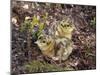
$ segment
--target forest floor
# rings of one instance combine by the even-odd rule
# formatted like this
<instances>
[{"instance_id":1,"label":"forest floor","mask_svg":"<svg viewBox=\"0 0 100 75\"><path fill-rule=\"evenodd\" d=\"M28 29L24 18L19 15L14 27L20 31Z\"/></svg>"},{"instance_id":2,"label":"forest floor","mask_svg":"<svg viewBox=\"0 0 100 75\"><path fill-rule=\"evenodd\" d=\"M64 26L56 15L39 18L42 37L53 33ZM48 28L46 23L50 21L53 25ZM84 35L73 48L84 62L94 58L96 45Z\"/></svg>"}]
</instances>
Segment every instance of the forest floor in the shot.
<instances>
[{"instance_id":1,"label":"forest floor","mask_svg":"<svg viewBox=\"0 0 100 75\"><path fill-rule=\"evenodd\" d=\"M29 73L46 72L59 71L76 70L85 70L96 69L96 8L95 6L81 5L63 4L55 4L51 3L50 7L48 4L42 3L38 3L38 1L36 7L34 6L34 2L14 1L12 1L11 10L11 21L12 19L11 26L11 31L12 37L11 42L12 46L11 55L11 68L12 74ZM35 38L31 40L30 41L30 47L26 46L28 45L28 41L27 40L28 36L26 31L22 32L20 32L20 28L25 19L25 17L32 17L35 15L33 14L40 16L44 13L48 12L50 16L54 17L48 21L53 23L56 18L58 20L62 19L59 17L62 15L71 15L74 21L74 22L76 29L73 33L72 36L72 40L74 44L73 49L73 51L67 60L60 63L56 61L56 62L49 58L44 56L37 45L33 43L36 39ZM60 67L62 69L57 69ZM28 69L25 67L26 66L28 67ZM31 65L27 65L28 63ZM41 68L38 66L42 66ZM50 67L50 69L48 68L46 67ZM70 68L67 67L71 66L70 67ZM45 64L44 66L42 65Z\"/></svg>"}]
</instances>

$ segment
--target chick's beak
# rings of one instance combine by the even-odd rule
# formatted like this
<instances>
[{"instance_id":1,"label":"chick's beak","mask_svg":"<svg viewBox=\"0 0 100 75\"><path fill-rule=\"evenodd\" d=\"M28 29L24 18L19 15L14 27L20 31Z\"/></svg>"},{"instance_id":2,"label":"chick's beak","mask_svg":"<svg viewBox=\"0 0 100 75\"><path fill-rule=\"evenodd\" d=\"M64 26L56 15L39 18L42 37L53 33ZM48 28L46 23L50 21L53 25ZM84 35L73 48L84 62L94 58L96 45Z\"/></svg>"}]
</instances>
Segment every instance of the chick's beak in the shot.
<instances>
[{"instance_id":1,"label":"chick's beak","mask_svg":"<svg viewBox=\"0 0 100 75\"><path fill-rule=\"evenodd\" d=\"M38 44L38 41L35 41L37 42L33 42L36 44Z\"/></svg>"}]
</instances>

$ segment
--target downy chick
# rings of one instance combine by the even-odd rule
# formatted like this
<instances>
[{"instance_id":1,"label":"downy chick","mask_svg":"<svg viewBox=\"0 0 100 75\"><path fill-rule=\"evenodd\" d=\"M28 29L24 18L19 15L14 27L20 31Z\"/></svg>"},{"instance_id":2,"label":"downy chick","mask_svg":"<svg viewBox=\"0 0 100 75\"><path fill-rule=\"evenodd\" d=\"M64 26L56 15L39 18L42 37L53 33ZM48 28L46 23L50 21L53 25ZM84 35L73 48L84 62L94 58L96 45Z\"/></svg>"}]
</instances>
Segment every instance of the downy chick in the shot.
<instances>
[{"instance_id":1,"label":"downy chick","mask_svg":"<svg viewBox=\"0 0 100 75\"><path fill-rule=\"evenodd\" d=\"M72 31L73 31L75 27L74 26L72 23L72 22L69 21L69 19L67 20L62 20L59 25L58 25L56 29L56 34L55 32L56 36L60 37L64 37L70 39L71 39L72 35Z\"/></svg>"},{"instance_id":2,"label":"downy chick","mask_svg":"<svg viewBox=\"0 0 100 75\"><path fill-rule=\"evenodd\" d=\"M43 54L44 55L49 56L47 57L53 58L53 57L55 53L54 52L54 48L55 42L53 38L52 40L52 37L48 35L42 34L41 34L38 39L35 43L39 46L40 49Z\"/></svg>"}]
</instances>

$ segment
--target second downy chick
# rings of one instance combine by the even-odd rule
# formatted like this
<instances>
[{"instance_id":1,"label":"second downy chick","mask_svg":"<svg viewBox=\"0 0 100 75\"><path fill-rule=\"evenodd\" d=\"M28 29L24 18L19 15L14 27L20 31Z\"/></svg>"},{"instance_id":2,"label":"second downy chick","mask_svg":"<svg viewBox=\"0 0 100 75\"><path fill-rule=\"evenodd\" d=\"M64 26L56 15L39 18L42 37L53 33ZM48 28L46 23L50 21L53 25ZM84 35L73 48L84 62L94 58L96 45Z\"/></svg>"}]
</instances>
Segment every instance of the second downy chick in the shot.
<instances>
[{"instance_id":1,"label":"second downy chick","mask_svg":"<svg viewBox=\"0 0 100 75\"><path fill-rule=\"evenodd\" d=\"M54 48L55 42L53 38L52 40L52 37L48 35L44 34L42 34L37 38L39 39L35 42L39 47L40 49L43 54L44 55L49 56L47 57L53 58L55 53L54 52Z\"/></svg>"},{"instance_id":2,"label":"second downy chick","mask_svg":"<svg viewBox=\"0 0 100 75\"><path fill-rule=\"evenodd\" d=\"M72 35L72 33L75 28L73 24L70 20L70 19L66 20L62 20L58 26L57 26L55 34L56 34L56 36L60 37L64 37L70 39L71 39Z\"/></svg>"}]
</instances>

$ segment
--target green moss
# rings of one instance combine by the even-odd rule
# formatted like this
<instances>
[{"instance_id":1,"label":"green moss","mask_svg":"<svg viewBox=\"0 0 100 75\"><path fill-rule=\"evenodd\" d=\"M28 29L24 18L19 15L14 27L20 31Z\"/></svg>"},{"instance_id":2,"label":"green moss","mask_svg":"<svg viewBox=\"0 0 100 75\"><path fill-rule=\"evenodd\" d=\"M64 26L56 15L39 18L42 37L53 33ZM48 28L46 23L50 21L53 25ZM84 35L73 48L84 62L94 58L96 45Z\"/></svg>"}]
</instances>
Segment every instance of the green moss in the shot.
<instances>
[{"instance_id":1,"label":"green moss","mask_svg":"<svg viewBox=\"0 0 100 75\"><path fill-rule=\"evenodd\" d=\"M70 67L66 67L62 68L57 66L53 64L51 64L41 61L43 62L36 60L30 62L26 64L25 65L25 69L30 72L44 72L57 71L61 71L74 70L74 69Z\"/></svg>"}]
</instances>

